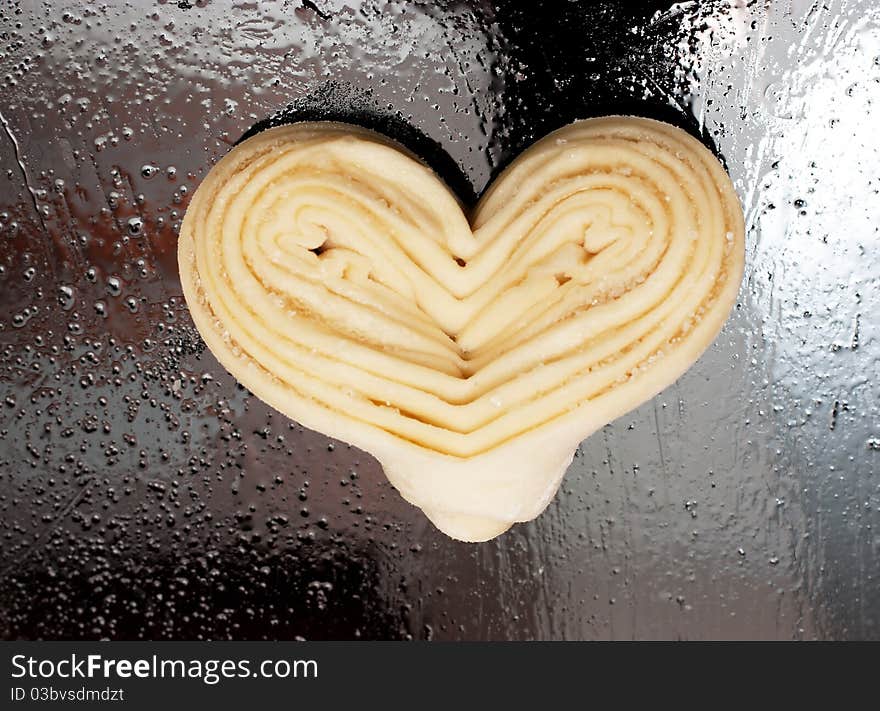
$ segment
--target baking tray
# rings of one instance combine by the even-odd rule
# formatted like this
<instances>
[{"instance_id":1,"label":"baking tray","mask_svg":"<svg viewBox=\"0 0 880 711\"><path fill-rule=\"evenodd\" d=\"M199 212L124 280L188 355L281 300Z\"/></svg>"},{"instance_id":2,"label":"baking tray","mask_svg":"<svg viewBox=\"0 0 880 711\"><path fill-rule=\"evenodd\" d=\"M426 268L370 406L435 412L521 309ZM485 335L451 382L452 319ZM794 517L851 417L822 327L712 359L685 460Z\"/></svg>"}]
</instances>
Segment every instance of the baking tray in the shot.
<instances>
[{"instance_id":1,"label":"baking tray","mask_svg":"<svg viewBox=\"0 0 880 711\"><path fill-rule=\"evenodd\" d=\"M631 638L880 638L880 441L878 225L880 221L880 5L875 2L362 2L314 2L4 3L0 8L0 581L0 636L7 638L373 638L488 639ZM241 138L273 122L320 118L352 121L383 131L420 153L469 204L525 145L574 118L628 112L668 120L697 135L723 158L743 202L747 223L747 267L737 306L715 345L674 387L584 441L555 501L541 517L481 546L457 543L439 533L392 489L371 456L290 423L236 384L206 351L186 311L177 277L176 236L188 199L210 166Z\"/></svg>"}]
</instances>

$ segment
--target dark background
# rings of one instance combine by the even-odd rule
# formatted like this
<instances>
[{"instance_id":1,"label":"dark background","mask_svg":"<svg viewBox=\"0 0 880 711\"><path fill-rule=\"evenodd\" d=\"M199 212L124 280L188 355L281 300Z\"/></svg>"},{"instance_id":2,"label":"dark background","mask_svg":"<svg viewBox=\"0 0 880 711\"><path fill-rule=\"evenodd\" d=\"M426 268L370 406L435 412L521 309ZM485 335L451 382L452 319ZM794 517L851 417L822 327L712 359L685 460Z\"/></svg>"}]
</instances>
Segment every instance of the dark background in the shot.
<instances>
[{"instance_id":1,"label":"dark background","mask_svg":"<svg viewBox=\"0 0 880 711\"><path fill-rule=\"evenodd\" d=\"M2 1L0 5L0 620L2 638L420 638L447 639L655 638L880 638L880 346L878 342L880 162L880 6L875 2L583 2L519 3L169 2L51 3ZM747 222L747 268L739 303L716 344L677 384L583 443L556 499L542 517L484 545L461 544L443 536L396 494L370 456L288 422L237 385L205 350L184 306L177 277L176 231L189 197L212 163L257 125L300 118L341 118L383 130L423 155L468 203L529 142L574 119L618 111L670 120L700 136L723 156L742 200Z\"/></svg>"}]
</instances>

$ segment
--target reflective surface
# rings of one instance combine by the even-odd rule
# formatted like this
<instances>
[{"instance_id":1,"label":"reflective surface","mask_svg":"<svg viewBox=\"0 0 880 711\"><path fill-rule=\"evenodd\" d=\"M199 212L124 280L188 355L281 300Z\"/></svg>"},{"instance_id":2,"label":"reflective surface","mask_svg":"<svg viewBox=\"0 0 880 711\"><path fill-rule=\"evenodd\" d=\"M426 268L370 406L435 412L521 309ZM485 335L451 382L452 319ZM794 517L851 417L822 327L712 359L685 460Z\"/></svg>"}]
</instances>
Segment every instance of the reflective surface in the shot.
<instances>
[{"instance_id":1,"label":"reflective surface","mask_svg":"<svg viewBox=\"0 0 880 711\"><path fill-rule=\"evenodd\" d=\"M73 3L0 4L0 398L0 633L3 637L232 638L880 638L880 375L878 234L880 138L880 6L869 0L850 2L569 3L556 12L514 3L315 3L109 3L94 11ZM449 541L399 498L370 456L286 421L236 384L205 351L181 299L176 263L176 230L189 196L210 165L237 140L281 111L274 119L341 118L384 130L421 154L469 202L525 144L576 117L626 111L671 120L701 136L723 155L744 205L748 225L746 277L736 309L717 343L676 385L583 443L557 498L543 516L485 545Z\"/></svg>"}]
</instances>

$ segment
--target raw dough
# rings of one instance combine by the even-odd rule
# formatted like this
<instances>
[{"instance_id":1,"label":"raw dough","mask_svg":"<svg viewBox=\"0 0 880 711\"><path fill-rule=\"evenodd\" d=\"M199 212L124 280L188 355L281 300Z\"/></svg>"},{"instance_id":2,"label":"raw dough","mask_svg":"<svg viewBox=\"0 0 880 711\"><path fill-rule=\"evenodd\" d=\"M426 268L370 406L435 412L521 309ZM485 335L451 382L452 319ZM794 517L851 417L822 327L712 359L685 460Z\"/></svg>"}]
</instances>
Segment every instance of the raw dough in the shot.
<instances>
[{"instance_id":1,"label":"raw dough","mask_svg":"<svg viewBox=\"0 0 880 711\"><path fill-rule=\"evenodd\" d=\"M432 170L389 140L360 128L336 123L304 123L269 129L237 146L211 170L194 195L184 218L179 243L180 276L192 317L210 350L242 384L279 411L308 427L352 444L377 456L392 484L448 535L466 541L484 541L540 514L554 495L577 446L594 431L642 403L676 380L716 337L735 299L743 271L744 235L742 211L729 178L713 155L693 137L670 125L635 117L610 117L577 122L551 134L524 152L495 182L470 217Z\"/></svg>"}]
</instances>

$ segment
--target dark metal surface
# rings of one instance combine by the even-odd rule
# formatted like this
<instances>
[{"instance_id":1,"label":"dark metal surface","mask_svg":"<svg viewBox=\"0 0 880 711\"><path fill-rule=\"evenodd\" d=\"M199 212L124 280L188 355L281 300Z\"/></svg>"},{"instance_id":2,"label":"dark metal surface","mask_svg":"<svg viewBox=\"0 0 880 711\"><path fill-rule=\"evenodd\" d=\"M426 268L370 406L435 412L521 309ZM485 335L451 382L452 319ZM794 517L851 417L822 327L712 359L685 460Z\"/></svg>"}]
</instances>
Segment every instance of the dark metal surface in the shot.
<instances>
[{"instance_id":1,"label":"dark metal surface","mask_svg":"<svg viewBox=\"0 0 880 711\"><path fill-rule=\"evenodd\" d=\"M875 259L880 243L880 5L872 2L497 3L315 3L1 3L0 22L0 636L7 638L294 638L880 638L880 277ZM673 121L706 138L723 155L745 207L748 235L746 276L736 310L715 345L674 387L584 442L556 500L542 517L482 546L451 542L399 498L369 456L288 422L239 387L205 351L182 301L176 270L176 230L189 196L211 164L245 133L282 109L287 117L345 118L383 129L423 154L466 200L472 200L523 145L576 117L628 111Z\"/></svg>"}]
</instances>

